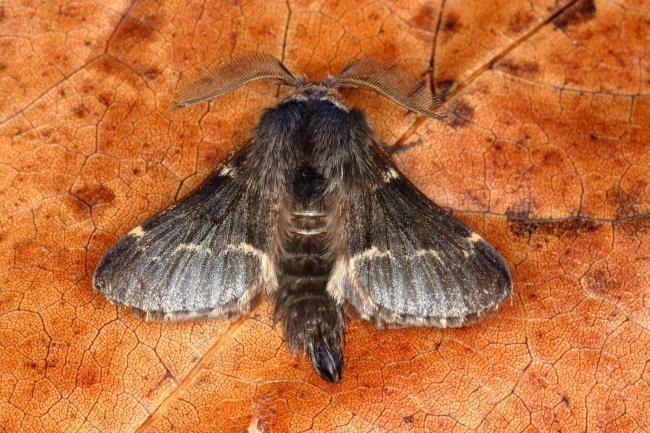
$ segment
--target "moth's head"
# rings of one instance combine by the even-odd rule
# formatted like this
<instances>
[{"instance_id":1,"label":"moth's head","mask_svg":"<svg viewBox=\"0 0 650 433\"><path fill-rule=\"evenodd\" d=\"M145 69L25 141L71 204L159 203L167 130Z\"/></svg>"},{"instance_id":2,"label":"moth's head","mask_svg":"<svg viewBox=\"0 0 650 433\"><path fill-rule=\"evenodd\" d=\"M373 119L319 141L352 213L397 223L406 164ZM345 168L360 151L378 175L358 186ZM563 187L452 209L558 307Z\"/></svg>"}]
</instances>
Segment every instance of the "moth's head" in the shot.
<instances>
[{"instance_id":1,"label":"moth's head","mask_svg":"<svg viewBox=\"0 0 650 433\"><path fill-rule=\"evenodd\" d=\"M319 83L304 82L303 84L295 86L294 90L289 93L284 99L283 101L296 101L319 100L326 100L331 102L340 107L345 107L345 104L341 95L336 87L329 87Z\"/></svg>"},{"instance_id":2,"label":"moth's head","mask_svg":"<svg viewBox=\"0 0 650 433\"><path fill-rule=\"evenodd\" d=\"M428 91L424 84L411 79L402 73L393 65L388 65L372 58L361 58L353 61L338 74L317 83L310 82L293 74L275 57L262 53L251 53L214 69L198 80L188 85L177 93L178 100L172 108L181 108L218 97L248 82L262 80L294 87L294 91L286 99L326 99L341 102L341 97L337 89L346 88L369 87L409 110L440 120L444 115L438 109L440 101Z\"/></svg>"}]
</instances>

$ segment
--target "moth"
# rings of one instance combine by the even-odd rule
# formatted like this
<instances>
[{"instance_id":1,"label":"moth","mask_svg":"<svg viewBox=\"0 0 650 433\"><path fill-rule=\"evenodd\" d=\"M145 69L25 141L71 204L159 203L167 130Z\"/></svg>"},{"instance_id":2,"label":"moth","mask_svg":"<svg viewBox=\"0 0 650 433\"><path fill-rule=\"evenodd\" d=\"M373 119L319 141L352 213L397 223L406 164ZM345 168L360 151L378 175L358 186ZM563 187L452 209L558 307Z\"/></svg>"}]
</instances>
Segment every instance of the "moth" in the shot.
<instances>
[{"instance_id":1,"label":"moth","mask_svg":"<svg viewBox=\"0 0 650 433\"><path fill-rule=\"evenodd\" d=\"M282 323L285 341L293 352L305 352L321 378L331 382L341 381L343 367L344 317L350 314L372 321L377 325L455 327L471 324L494 310L512 290L511 275L502 257L480 236L424 196L403 175L381 149L381 143L360 110L348 107L337 89L349 87L369 87L411 111L438 119L437 100L420 84L389 65L369 58L355 60L339 73L320 82L310 82L291 73L280 61L268 54L253 53L216 68L180 92L176 109L214 99L250 81L265 80L293 87L292 91L272 108L266 109L247 140L215 169L200 186L177 203L151 217L116 243L101 259L94 274L94 288L114 302L128 306L149 320L170 321L211 317L233 317L247 313L262 293L275 302L275 318Z\"/></svg>"}]
</instances>

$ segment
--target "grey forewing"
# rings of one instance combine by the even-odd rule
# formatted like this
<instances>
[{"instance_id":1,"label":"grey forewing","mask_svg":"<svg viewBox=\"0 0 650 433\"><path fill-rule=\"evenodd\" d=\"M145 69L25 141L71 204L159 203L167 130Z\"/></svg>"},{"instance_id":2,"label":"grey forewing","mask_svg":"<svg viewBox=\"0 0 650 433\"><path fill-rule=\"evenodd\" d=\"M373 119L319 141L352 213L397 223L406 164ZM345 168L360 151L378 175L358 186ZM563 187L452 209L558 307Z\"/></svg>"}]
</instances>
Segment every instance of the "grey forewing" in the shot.
<instances>
[{"instance_id":1,"label":"grey forewing","mask_svg":"<svg viewBox=\"0 0 650 433\"><path fill-rule=\"evenodd\" d=\"M350 303L366 318L376 321L396 325L461 326L472 322L494 310L512 290L510 273L501 256L480 236L433 203L411 185L381 153L374 144L370 131L365 135L357 135L357 140L350 143L350 156L357 159L360 174L370 166L372 175L360 176L367 182L356 182L341 195L339 222L342 244L329 287L332 294Z\"/></svg>"},{"instance_id":2,"label":"grey forewing","mask_svg":"<svg viewBox=\"0 0 650 433\"><path fill-rule=\"evenodd\" d=\"M276 236L280 203L291 203L292 197L287 194L287 185L305 161L305 149L300 148L307 143L313 148L313 136L327 135L326 131L314 131L310 123L320 115L320 105L335 106L328 101L290 101L264 111L257 127L252 131L250 144L219 166L201 186L181 201L153 216L128 234L109 250L96 267L93 287L113 301L129 306L153 320L178 320L208 316L229 316L247 311L253 298L262 291L273 293L277 287L276 261L274 240Z\"/></svg>"},{"instance_id":3,"label":"grey forewing","mask_svg":"<svg viewBox=\"0 0 650 433\"><path fill-rule=\"evenodd\" d=\"M232 315L247 310L252 299L262 290L272 291L277 283L269 254L271 238L277 215L272 195L261 195L253 188L246 187L250 177L245 168L249 150L245 150L218 167L212 175L196 190L181 201L155 215L133 230L110 249L97 266L94 278L94 287L114 301L129 306L155 320L176 320L210 315L219 316Z\"/></svg>"}]
</instances>

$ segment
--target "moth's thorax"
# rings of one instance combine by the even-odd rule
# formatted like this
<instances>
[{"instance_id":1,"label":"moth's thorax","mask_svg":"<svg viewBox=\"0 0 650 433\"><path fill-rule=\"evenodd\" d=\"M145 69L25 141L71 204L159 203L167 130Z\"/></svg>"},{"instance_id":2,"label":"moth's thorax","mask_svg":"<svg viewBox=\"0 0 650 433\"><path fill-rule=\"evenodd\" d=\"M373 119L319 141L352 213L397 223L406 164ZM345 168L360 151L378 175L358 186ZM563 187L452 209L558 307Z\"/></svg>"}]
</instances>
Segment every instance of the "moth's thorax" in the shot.
<instances>
[{"instance_id":1,"label":"moth's thorax","mask_svg":"<svg viewBox=\"0 0 650 433\"><path fill-rule=\"evenodd\" d=\"M329 101L337 107L345 111L349 111L349 108L345 104L339 92L334 88L317 83L306 83L298 87L286 97L282 102L295 101Z\"/></svg>"}]
</instances>

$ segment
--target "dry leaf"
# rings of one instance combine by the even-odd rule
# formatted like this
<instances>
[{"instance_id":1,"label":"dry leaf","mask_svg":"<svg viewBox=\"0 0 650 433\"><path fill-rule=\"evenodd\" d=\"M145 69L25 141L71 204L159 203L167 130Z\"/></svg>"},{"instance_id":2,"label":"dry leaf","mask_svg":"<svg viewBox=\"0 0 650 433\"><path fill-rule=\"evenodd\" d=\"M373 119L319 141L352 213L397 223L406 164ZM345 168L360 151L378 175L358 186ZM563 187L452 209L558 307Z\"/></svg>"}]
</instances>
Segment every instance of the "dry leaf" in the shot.
<instances>
[{"instance_id":1,"label":"dry leaf","mask_svg":"<svg viewBox=\"0 0 650 433\"><path fill-rule=\"evenodd\" d=\"M478 2L444 1L171 1L99 2L88 0L39 2L8 0L0 8L0 405L0 432L181 432L418 431L633 432L650 430L650 49L650 7L642 0L551 0ZM455 330L376 330L362 321L349 322L345 352L347 363L342 384L328 385L317 377L306 359L289 355L264 303L249 320L167 324L145 323L91 291L91 274L101 254L129 229L189 191L253 126L261 110L277 101L277 88L257 83L211 103L176 112L168 110L178 81L251 49L274 53L291 69L317 79L334 72L360 53L396 63L410 74L428 79L447 96L451 118L445 123L419 118L368 92L350 93L350 104L365 108L372 124L389 145L400 168L430 197L447 208L492 242L511 265L515 286L512 299L494 316L473 327Z\"/></svg>"}]
</instances>

